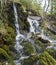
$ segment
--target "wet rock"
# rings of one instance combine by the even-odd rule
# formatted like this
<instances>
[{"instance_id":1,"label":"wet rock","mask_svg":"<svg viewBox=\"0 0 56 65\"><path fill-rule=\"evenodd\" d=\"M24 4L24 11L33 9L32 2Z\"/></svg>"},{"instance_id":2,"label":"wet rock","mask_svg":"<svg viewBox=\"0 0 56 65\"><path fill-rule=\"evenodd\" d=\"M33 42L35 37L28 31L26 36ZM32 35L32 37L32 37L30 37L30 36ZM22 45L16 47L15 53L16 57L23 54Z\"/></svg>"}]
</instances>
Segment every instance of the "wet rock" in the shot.
<instances>
[{"instance_id":1,"label":"wet rock","mask_svg":"<svg viewBox=\"0 0 56 65\"><path fill-rule=\"evenodd\" d=\"M39 59L39 55L37 54L33 56L28 57L30 58L24 59L23 64L24 65L36 65L37 60Z\"/></svg>"},{"instance_id":2,"label":"wet rock","mask_svg":"<svg viewBox=\"0 0 56 65\"><path fill-rule=\"evenodd\" d=\"M32 15L36 16L37 14L38 13L31 9L26 9L26 10L28 13L28 15Z\"/></svg>"},{"instance_id":3,"label":"wet rock","mask_svg":"<svg viewBox=\"0 0 56 65\"><path fill-rule=\"evenodd\" d=\"M32 53L31 56L32 57L36 55L36 53Z\"/></svg>"},{"instance_id":4,"label":"wet rock","mask_svg":"<svg viewBox=\"0 0 56 65\"><path fill-rule=\"evenodd\" d=\"M50 21L47 27L48 30L54 34L56 34L56 22L54 21ZM50 22L51 22L51 23L50 24Z\"/></svg>"},{"instance_id":5,"label":"wet rock","mask_svg":"<svg viewBox=\"0 0 56 65\"><path fill-rule=\"evenodd\" d=\"M56 34L56 27L51 26L47 28L49 29L47 30L49 30L54 34Z\"/></svg>"},{"instance_id":6,"label":"wet rock","mask_svg":"<svg viewBox=\"0 0 56 65\"><path fill-rule=\"evenodd\" d=\"M32 33L27 33L27 38L31 38L32 37Z\"/></svg>"},{"instance_id":7,"label":"wet rock","mask_svg":"<svg viewBox=\"0 0 56 65\"><path fill-rule=\"evenodd\" d=\"M45 40L40 37L40 38L37 39L39 40L43 43L49 43L49 41L47 40Z\"/></svg>"},{"instance_id":8,"label":"wet rock","mask_svg":"<svg viewBox=\"0 0 56 65\"><path fill-rule=\"evenodd\" d=\"M38 22L42 22L38 20L41 20L41 17L37 16L27 16L33 20L37 20Z\"/></svg>"}]
</instances>

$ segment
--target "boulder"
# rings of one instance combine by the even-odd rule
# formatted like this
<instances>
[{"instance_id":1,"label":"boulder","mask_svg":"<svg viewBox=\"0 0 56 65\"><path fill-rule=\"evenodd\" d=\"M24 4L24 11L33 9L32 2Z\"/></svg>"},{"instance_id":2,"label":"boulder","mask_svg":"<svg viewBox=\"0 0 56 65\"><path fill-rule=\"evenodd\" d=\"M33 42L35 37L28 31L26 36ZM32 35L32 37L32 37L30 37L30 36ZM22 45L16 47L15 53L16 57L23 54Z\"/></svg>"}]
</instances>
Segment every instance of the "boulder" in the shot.
<instances>
[{"instance_id":1,"label":"boulder","mask_svg":"<svg viewBox=\"0 0 56 65\"><path fill-rule=\"evenodd\" d=\"M27 33L27 38L31 38L32 37L32 33Z\"/></svg>"}]
</instances>

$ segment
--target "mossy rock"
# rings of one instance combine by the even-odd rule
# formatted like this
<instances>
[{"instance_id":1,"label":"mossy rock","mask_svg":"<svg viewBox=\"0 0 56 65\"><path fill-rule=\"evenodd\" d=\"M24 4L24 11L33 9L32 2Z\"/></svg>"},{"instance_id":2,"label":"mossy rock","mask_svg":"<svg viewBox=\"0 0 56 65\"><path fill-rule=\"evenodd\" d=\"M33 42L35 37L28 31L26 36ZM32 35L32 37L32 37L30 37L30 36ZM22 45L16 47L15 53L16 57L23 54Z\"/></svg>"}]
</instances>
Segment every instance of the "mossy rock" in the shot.
<instances>
[{"instance_id":1,"label":"mossy rock","mask_svg":"<svg viewBox=\"0 0 56 65\"><path fill-rule=\"evenodd\" d=\"M14 42L15 38L15 32L13 28L9 26L7 28L7 32L8 33L4 34L4 38L3 38L5 42L6 40L7 44L9 44L13 42Z\"/></svg>"},{"instance_id":2,"label":"mossy rock","mask_svg":"<svg viewBox=\"0 0 56 65\"><path fill-rule=\"evenodd\" d=\"M8 53L9 51L9 49L7 45L3 45L2 48L3 49Z\"/></svg>"},{"instance_id":3,"label":"mossy rock","mask_svg":"<svg viewBox=\"0 0 56 65\"><path fill-rule=\"evenodd\" d=\"M13 61L12 61L7 65L15 65Z\"/></svg>"},{"instance_id":4,"label":"mossy rock","mask_svg":"<svg viewBox=\"0 0 56 65\"><path fill-rule=\"evenodd\" d=\"M39 45L41 47L43 47L43 43L41 41L37 40L35 40L35 43Z\"/></svg>"},{"instance_id":5,"label":"mossy rock","mask_svg":"<svg viewBox=\"0 0 56 65\"><path fill-rule=\"evenodd\" d=\"M5 60L4 62L0 62L0 65L6 65L6 64Z\"/></svg>"},{"instance_id":6,"label":"mossy rock","mask_svg":"<svg viewBox=\"0 0 56 65\"><path fill-rule=\"evenodd\" d=\"M45 47L46 49L46 47L51 45L49 41L47 40L41 39L43 38L39 38L35 40L35 43L39 45L41 47Z\"/></svg>"},{"instance_id":7,"label":"mossy rock","mask_svg":"<svg viewBox=\"0 0 56 65\"><path fill-rule=\"evenodd\" d=\"M20 30L24 30L24 25L25 25L23 21L19 19L19 24Z\"/></svg>"},{"instance_id":8,"label":"mossy rock","mask_svg":"<svg viewBox=\"0 0 56 65\"><path fill-rule=\"evenodd\" d=\"M4 43L3 39L3 35L0 34L0 47L2 47Z\"/></svg>"},{"instance_id":9,"label":"mossy rock","mask_svg":"<svg viewBox=\"0 0 56 65\"><path fill-rule=\"evenodd\" d=\"M48 52L55 60L56 58L56 50L55 50L52 48L48 49L45 50Z\"/></svg>"},{"instance_id":10,"label":"mossy rock","mask_svg":"<svg viewBox=\"0 0 56 65\"><path fill-rule=\"evenodd\" d=\"M8 23L8 25L14 28L15 27L14 24L14 15L13 6L13 2L11 2L7 1L10 3L7 3L5 9L4 7L5 10L3 15L4 17L4 21Z\"/></svg>"},{"instance_id":11,"label":"mossy rock","mask_svg":"<svg viewBox=\"0 0 56 65\"><path fill-rule=\"evenodd\" d=\"M28 31L29 31L30 27L30 25L28 21L26 21L25 24L25 30Z\"/></svg>"},{"instance_id":12,"label":"mossy rock","mask_svg":"<svg viewBox=\"0 0 56 65\"><path fill-rule=\"evenodd\" d=\"M34 49L31 43L30 42L26 42L24 45L24 51L26 55L32 55L30 54L34 53Z\"/></svg>"},{"instance_id":13,"label":"mossy rock","mask_svg":"<svg viewBox=\"0 0 56 65\"><path fill-rule=\"evenodd\" d=\"M51 55L50 56L48 52L44 51L44 53L40 56L39 65L56 65L56 61Z\"/></svg>"},{"instance_id":14,"label":"mossy rock","mask_svg":"<svg viewBox=\"0 0 56 65\"><path fill-rule=\"evenodd\" d=\"M0 48L0 57L7 60L10 59L9 55L8 54L4 49Z\"/></svg>"},{"instance_id":15,"label":"mossy rock","mask_svg":"<svg viewBox=\"0 0 56 65\"><path fill-rule=\"evenodd\" d=\"M33 56L31 56L27 59L24 59L23 64L21 65L35 65L35 64L39 59L39 55L37 54Z\"/></svg>"},{"instance_id":16,"label":"mossy rock","mask_svg":"<svg viewBox=\"0 0 56 65\"><path fill-rule=\"evenodd\" d=\"M5 60L5 62L8 61L9 63L9 65L14 65L13 59L11 59L11 58L8 54L4 49L0 48L0 60Z\"/></svg>"}]
</instances>

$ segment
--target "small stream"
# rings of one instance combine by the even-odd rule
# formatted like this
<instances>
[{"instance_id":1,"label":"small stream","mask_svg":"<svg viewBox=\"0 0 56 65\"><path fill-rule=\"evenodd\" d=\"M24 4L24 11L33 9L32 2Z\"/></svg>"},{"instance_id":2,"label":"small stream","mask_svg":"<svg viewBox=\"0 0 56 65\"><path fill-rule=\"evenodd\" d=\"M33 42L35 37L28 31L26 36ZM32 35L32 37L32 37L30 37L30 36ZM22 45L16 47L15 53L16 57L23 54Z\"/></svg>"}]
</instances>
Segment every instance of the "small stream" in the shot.
<instances>
[{"instance_id":1,"label":"small stream","mask_svg":"<svg viewBox=\"0 0 56 65\"><path fill-rule=\"evenodd\" d=\"M54 48L56 51L56 40L51 39L50 37L45 34L44 35L44 31L43 29L41 35L42 39L47 40L52 44L46 48Z\"/></svg>"},{"instance_id":2,"label":"small stream","mask_svg":"<svg viewBox=\"0 0 56 65\"><path fill-rule=\"evenodd\" d=\"M20 45L21 40L20 42L21 38L25 38L24 37L21 33L20 35L19 27L18 20L17 10L15 4L13 4L14 13L15 19L14 23L15 21L16 33L17 33L16 38L16 43L15 48L20 54L20 59L18 60L13 61L15 62L15 65L21 65L20 60L22 60L26 58L28 58L28 56L23 56L22 51L23 53L23 46Z\"/></svg>"}]
</instances>

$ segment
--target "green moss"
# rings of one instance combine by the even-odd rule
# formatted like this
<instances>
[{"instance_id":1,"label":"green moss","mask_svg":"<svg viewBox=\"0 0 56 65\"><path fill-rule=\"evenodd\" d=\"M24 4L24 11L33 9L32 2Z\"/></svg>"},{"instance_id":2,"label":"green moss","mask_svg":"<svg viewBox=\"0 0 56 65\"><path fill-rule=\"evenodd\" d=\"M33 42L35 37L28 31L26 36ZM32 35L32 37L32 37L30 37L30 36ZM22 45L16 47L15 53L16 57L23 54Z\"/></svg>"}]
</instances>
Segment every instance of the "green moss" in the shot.
<instances>
[{"instance_id":1,"label":"green moss","mask_svg":"<svg viewBox=\"0 0 56 65\"><path fill-rule=\"evenodd\" d=\"M41 59L40 60L39 65L49 65Z\"/></svg>"},{"instance_id":2,"label":"green moss","mask_svg":"<svg viewBox=\"0 0 56 65\"><path fill-rule=\"evenodd\" d=\"M18 13L18 18L20 30L30 31L29 30L30 25L29 22L27 22L28 13L23 11L25 10L24 9L22 5L20 7L19 4L16 4Z\"/></svg>"},{"instance_id":3,"label":"green moss","mask_svg":"<svg viewBox=\"0 0 56 65\"><path fill-rule=\"evenodd\" d=\"M0 19L0 33L2 34L6 34L7 30L5 28L3 20Z\"/></svg>"},{"instance_id":4,"label":"green moss","mask_svg":"<svg viewBox=\"0 0 56 65\"><path fill-rule=\"evenodd\" d=\"M56 50L52 49L47 49L46 51L55 59L56 59Z\"/></svg>"},{"instance_id":5,"label":"green moss","mask_svg":"<svg viewBox=\"0 0 56 65\"><path fill-rule=\"evenodd\" d=\"M40 56L39 65L56 65L56 61L51 55L50 56L48 52L45 52Z\"/></svg>"},{"instance_id":6,"label":"green moss","mask_svg":"<svg viewBox=\"0 0 56 65\"><path fill-rule=\"evenodd\" d=\"M31 57L31 55L27 60L26 58L23 62L23 65L35 65L35 61L36 63L39 58L39 55L37 54L35 55Z\"/></svg>"},{"instance_id":7,"label":"green moss","mask_svg":"<svg viewBox=\"0 0 56 65\"><path fill-rule=\"evenodd\" d=\"M44 45L41 41L37 40L34 42L39 45L40 47L44 47L42 46Z\"/></svg>"},{"instance_id":8,"label":"green moss","mask_svg":"<svg viewBox=\"0 0 56 65\"><path fill-rule=\"evenodd\" d=\"M13 61L9 61L11 62L7 65L15 65Z\"/></svg>"},{"instance_id":9,"label":"green moss","mask_svg":"<svg viewBox=\"0 0 56 65\"><path fill-rule=\"evenodd\" d=\"M13 59L12 59L4 49L0 48L0 61L1 59L4 60L6 61L4 62L8 61L9 63L9 65L14 65Z\"/></svg>"},{"instance_id":10,"label":"green moss","mask_svg":"<svg viewBox=\"0 0 56 65\"><path fill-rule=\"evenodd\" d=\"M7 28L7 32L8 33L4 34L4 39L3 37L4 41L10 42L14 42L15 38L15 32L13 28L9 26ZM9 42L9 44L10 44L10 43Z\"/></svg>"},{"instance_id":11,"label":"green moss","mask_svg":"<svg viewBox=\"0 0 56 65\"><path fill-rule=\"evenodd\" d=\"M9 49L7 45L3 45L2 48L3 49L8 53L9 51Z\"/></svg>"},{"instance_id":12,"label":"green moss","mask_svg":"<svg viewBox=\"0 0 56 65\"><path fill-rule=\"evenodd\" d=\"M41 39L43 38L39 38L35 40L36 48L37 51L40 52L44 52L42 51L46 50L47 47L51 45L49 41L47 40Z\"/></svg>"},{"instance_id":13,"label":"green moss","mask_svg":"<svg viewBox=\"0 0 56 65\"><path fill-rule=\"evenodd\" d=\"M28 43L24 44L24 52L28 55L32 55L30 54L34 53L34 49L31 43L30 42L26 42Z\"/></svg>"},{"instance_id":14,"label":"green moss","mask_svg":"<svg viewBox=\"0 0 56 65\"><path fill-rule=\"evenodd\" d=\"M24 28L24 24L25 26L24 22L19 19L19 22L20 30L23 30Z\"/></svg>"},{"instance_id":15,"label":"green moss","mask_svg":"<svg viewBox=\"0 0 56 65\"><path fill-rule=\"evenodd\" d=\"M50 30L46 29L45 29L44 33L48 35L49 36L51 36L49 37L55 40L56 40L56 35L51 32Z\"/></svg>"},{"instance_id":16,"label":"green moss","mask_svg":"<svg viewBox=\"0 0 56 65\"><path fill-rule=\"evenodd\" d=\"M29 31L30 27L29 21L28 23L26 20L25 25L25 29Z\"/></svg>"},{"instance_id":17,"label":"green moss","mask_svg":"<svg viewBox=\"0 0 56 65\"><path fill-rule=\"evenodd\" d=\"M19 19L19 24L20 30L22 30L29 31L30 25L26 20L25 22Z\"/></svg>"},{"instance_id":18,"label":"green moss","mask_svg":"<svg viewBox=\"0 0 56 65\"><path fill-rule=\"evenodd\" d=\"M3 59L3 57L8 60L9 59L10 59L9 55L7 53L4 49L0 48L0 57L2 57Z\"/></svg>"}]
</instances>

